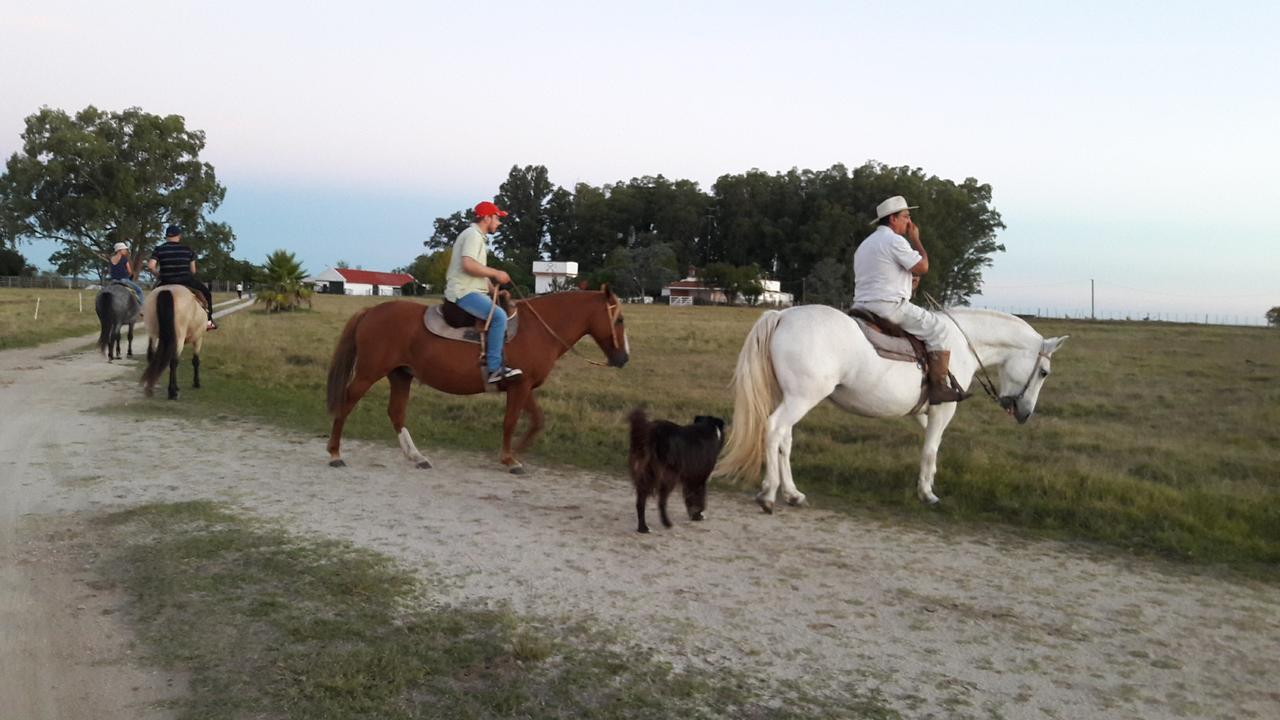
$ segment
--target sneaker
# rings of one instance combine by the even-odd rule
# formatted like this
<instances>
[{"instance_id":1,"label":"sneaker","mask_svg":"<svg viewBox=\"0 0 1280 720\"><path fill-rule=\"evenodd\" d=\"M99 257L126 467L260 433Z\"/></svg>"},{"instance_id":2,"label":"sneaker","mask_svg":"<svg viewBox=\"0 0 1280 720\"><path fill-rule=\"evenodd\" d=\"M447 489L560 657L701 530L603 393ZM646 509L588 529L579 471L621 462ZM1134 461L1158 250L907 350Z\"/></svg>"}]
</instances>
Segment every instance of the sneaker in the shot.
<instances>
[{"instance_id":1,"label":"sneaker","mask_svg":"<svg viewBox=\"0 0 1280 720\"><path fill-rule=\"evenodd\" d=\"M510 368L504 366L496 370L489 375L487 382L491 384L516 377L522 375L522 370L518 369Z\"/></svg>"}]
</instances>

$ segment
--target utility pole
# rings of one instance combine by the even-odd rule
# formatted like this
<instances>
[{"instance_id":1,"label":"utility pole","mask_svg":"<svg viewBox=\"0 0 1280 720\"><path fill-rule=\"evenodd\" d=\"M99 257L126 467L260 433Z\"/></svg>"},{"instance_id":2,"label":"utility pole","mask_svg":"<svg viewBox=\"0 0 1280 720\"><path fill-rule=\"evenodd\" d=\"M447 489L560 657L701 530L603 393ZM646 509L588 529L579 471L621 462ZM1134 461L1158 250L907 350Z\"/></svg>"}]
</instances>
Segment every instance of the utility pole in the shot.
<instances>
[{"instance_id":1,"label":"utility pole","mask_svg":"<svg viewBox=\"0 0 1280 720\"><path fill-rule=\"evenodd\" d=\"M1091 279L1091 319L1096 320L1095 305L1094 299L1095 299L1094 285L1094 281L1095 280Z\"/></svg>"}]
</instances>

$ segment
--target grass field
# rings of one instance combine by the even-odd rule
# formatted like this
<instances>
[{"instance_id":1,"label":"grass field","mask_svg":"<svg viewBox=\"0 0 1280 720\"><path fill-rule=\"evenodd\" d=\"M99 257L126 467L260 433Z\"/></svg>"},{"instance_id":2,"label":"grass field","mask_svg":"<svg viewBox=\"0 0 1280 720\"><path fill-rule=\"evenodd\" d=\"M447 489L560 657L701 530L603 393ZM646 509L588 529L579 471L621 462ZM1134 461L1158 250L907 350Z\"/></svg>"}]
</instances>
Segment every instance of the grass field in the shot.
<instances>
[{"instance_id":1,"label":"grass field","mask_svg":"<svg viewBox=\"0 0 1280 720\"><path fill-rule=\"evenodd\" d=\"M0 350L21 347L28 347L58 340L98 332L99 325L94 306L96 290L0 288ZM215 305L235 295L233 294L214 293ZM38 318L36 314L36 299L40 301ZM135 332L143 332L140 327Z\"/></svg>"},{"instance_id":2,"label":"grass field","mask_svg":"<svg viewBox=\"0 0 1280 720\"><path fill-rule=\"evenodd\" d=\"M998 523L1065 538L1089 539L1127 550L1275 574L1280 557L1280 332L1259 328L1067 321L1033 321L1043 336L1070 334L1030 424L1020 427L981 395L965 403L943 439L936 490L943 499L940 509L924 509L913 496L922 434L913 420L865 420L822 405L797 426L793 460L797 484L815 504L832 509L865 509L909 521L941 525ZM664 306L625 306L633 359L623 370L598 368L566 356L541 394L549 425L530 461L563 463L615 473L625 483L625 415L634 405L647 405L654 415L686 421L696 414L732 415L727 387L741 342L760 310L740 308L671 308ZM352 312L379 299L317 296L313 311L271 315L254 310L231 317L205 347L202 391L185 393L182 401L218 413L255 417L318 435L329 431L323 405L325 371L338 331ZM418 386L410 403L409 426L424 449L466 448L499 454L501 401L498 396L450 397ZM385 414L386 384L381 382L361 403L347 425L347 435L395 443ZM600 352L587 340L580 349L593 358ZM147 411L172 412L162 401ZM619 503L630 502L620 487Z\"/></svg>"},{"instance_id":3,"label":"grass field","mask_svg":"<svg viewBox=\"0 0 1280 720\"><path fill-rule=\"evenodd\" d=\"M841 699L809 697L798 687L774 687L766 679L728 671L678 670L604 629L584 625L580 619L530 617L503 610L443 605L432 583L421 581L386 557L342 543L297 536L272 525L246 520L208 502L143 506L99 519L82 543L102 555L100 589L120 586L132 600L129 611L147 660L191 674L190 692L177 703L180 718L377 718L381 719L456 718L894 718L898 715L852 687Z\"/></svg>"}]
</instances>

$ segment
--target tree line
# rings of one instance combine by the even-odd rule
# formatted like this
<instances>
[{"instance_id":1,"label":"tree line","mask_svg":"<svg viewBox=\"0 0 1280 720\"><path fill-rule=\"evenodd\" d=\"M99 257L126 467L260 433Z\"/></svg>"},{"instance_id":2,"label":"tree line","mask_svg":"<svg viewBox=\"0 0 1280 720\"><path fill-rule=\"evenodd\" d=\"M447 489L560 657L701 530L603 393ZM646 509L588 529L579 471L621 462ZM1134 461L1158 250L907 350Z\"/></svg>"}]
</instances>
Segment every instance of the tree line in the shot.
<instances>
[{"instance_id":1,"label":"tree line","mask_svg":"<svg viewBox=\"0 0 1280 720\"><path fill-rule=\"evenodd\" d=\"M545 165L513 166L492 199L510 213L495 240L495 261L527 289L532 287L532 262L542 259L577 261L587 283L609 282L625 295L654 294L695 266L703 278L749 297L758 293L761 276L779 280L783 289L815 302L846 303L852 291L851 262L855 246L869 234L877 203L899 193L921 207L912 214L921 228L932 268L920 287L947 303L962 303L979 289L982 271L1003 248L996 240L1003 223L991 203L991 187L970 177L959 183L911 168L869 162L851 169L840 163L822 170L751 171L720 176L707 191L691 180L645 176L598 186L583 182L566 189L551 182ZM102 270L115 242L124 242L137 260L162 241L161 228L172 222L184 227L183 240L198 253L202 277L229 280L253 280L259 269L233 257L235 235L229 225L209 219L226 195L212 165L199 158L205 146L205 132L187 128L182 116L150 114L136 107L111 113L90 106L74 114L46 107L26 118L21 149L8 158L0 182L0 247L16 248L21 240L50 239L60 246L50 259L62 275L82 275ZM423 254L404 269L437 289L442 285L449 247L471 220L468 208L435 220ZM6 262L27 269L26 262L9 256Z\"/></svg>"},{"instance_id":2,"label":"tree line","mask_svg":"<svg viewBox=\"0 0 1280 720\"><path fill-rule=\"evenodd\" d=\"M868 162L851 170L840 163L824 170L753 171L720 176L706 192L695 181L646 176L599 186L579 182L571 189L551 184L545 165L513 166L492 199L509 214L493 242L497 260L519 284L532 285L531 266L536 259L576 261L589 283L608 281L624 293L657 295L662 287L694 266L702 277L751 292L762 275L780 281L783 289L813 302L846 303L852 292L851 266L854 249L871 231L875 205L891 195L903 195L920 208L913 212L930 255L930 270L920 287L946 303L963 303L980 288L982 270L991 264L993 254L1004 250L996 235L1005 226L991 203L991 187L970 177L959 183L927 174L922 169ZM469 208L435 219L432 234L424 243L428 251L406 268L429 285L443 276L447 253L457 235L471 222Z\"/></svg>"}]
</instances>

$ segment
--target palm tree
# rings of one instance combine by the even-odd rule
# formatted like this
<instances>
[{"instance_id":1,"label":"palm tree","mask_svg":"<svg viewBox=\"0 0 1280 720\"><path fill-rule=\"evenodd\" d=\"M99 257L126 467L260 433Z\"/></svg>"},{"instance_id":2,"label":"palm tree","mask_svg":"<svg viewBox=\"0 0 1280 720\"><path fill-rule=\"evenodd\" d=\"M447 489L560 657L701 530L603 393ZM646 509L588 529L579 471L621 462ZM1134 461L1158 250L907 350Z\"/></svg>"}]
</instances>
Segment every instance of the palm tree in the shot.
<instances>
[{"instance_id":1,"label":"palm tree","mask_svg":"<svg viewBox=\"0 0 1280 720\"><path fill-rule=\"evenodd\" d=\"M276 250L269 255L262 271L266 281L259 289L255 297L255 303L263 303L269 312L294 309L304 302L310 307L313 290L302 283L307 274L294 254L283 250Z\"/></svg>"}]
</instances>

